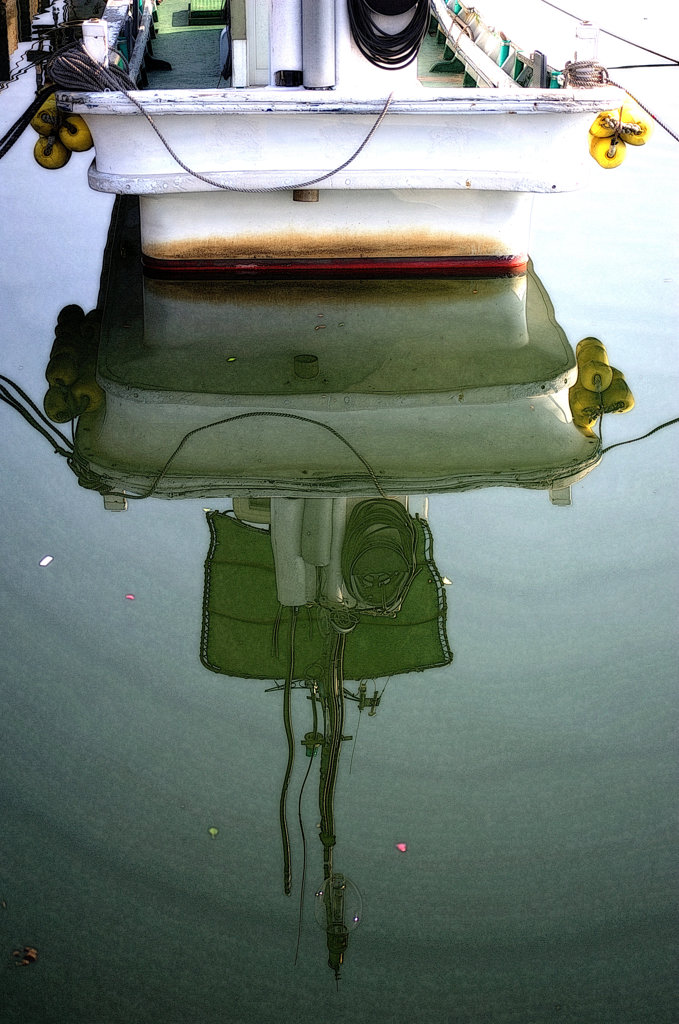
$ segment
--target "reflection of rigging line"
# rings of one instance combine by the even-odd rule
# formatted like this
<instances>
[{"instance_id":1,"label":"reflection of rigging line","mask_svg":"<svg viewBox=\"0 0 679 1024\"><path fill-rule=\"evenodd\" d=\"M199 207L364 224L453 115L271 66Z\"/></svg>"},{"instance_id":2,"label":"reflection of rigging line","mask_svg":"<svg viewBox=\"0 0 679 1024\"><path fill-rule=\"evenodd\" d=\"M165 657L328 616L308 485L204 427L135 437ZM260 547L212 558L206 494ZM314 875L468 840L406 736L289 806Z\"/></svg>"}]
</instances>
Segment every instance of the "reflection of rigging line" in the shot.
<instances>
[{"instance_id":1,"label":"reflection of rigging line","mask_svg":"<svg viewBox=\"0 0 679 1024\"><path fill-rule=\"evenodd\" d=\"M289 837L286 816L286 805L287 791L294 762L294 737L290 709L292 681L294 670L294 648L297 607L293 607L291 611L290 630L290 646L288 672L285 683L283 713L285 730L288 744L288 760L280 797L279 812L284 861L284 889L286 896L291 894L291 855Z\"/></svg>"},{"instance_id":2,"label":"reflection of rigging line","mask_svg":"<svg viewBox=\"0 0 679 1024\"><path fill-rule=\"evenodd\" d=\"M53 447L55 452L69 458L71 457L71 451L65 451L57 444L55 440L41 424L39 420L46 424L50 431L58 437L68 448L72 449L72 443L45 415L23 390L20 386L9 378L0 374L0 379L15 389L20 397L33 412L32 414L5 386L0 386L0 398L13 408L32 426L48 440Z\"/></svg>"},{"instance_id":3,"label":"reflection of rigging line","mask_svg":"<svg viewBox=\"0 0 679 1024\"><path fill-rule=\"evenodd\" d=\"M322 756L320 798L321 824L321 839L324 849L324 880L332 877L332 849L335 843L334 826L334 792L336 784L344 721L344 705L342 681L346 633L337 632L334 639L330 656L330 670L327 682L324 704L324 740ZM330 733L330 743L328 744L328 726Z\"/></svg>"},{"instance_id":4,"label":"reflection of rigging line","mask_svg":"<svg viewBox=\"0 0 679 1024\"><path fill-rule=\"evenodd\" d=\"M300 790L298 800L298 818L302 843L303 857L302 876L301 883L297 940L294 963L296 964L298 957L302 926L306 873L306 845L302 814L302 800L304 789L312 767L315 750L315 746L308 751L309 761L307 768ZM310 699L312 703L313 721L312 729L314 740L317 732L318 719L315 694L315 682L310 689Z\"/></svg>"},{"instance_id":5,"label":"reflection of rigging line","mask_svg":"<svg viewBox=\"0 0 679 1024\"><path fill-rule=\"evenodd\" d=\"M359 710L358 720L354 737L354 741L352 746L352 750L349 767L349 774L353 773L352 772L353 760L357 742L358 733L360 726L361 717L362 709Z\"/></svg>"},{"instance_id":6,"label":"reflection of rigging line","mask_svg":"<svg viewBox=\"0 0 679 1024\"><path fill-rule=\"evenodd\" d=\"M321 427L338 439L352 452L365 468L380 495L386 497L385 493L380 484L375 473L367 461L347 439L338 431L329 425L317 420L297 414L271 411L253 411L224 418L193 429L184 436L153 481L149 489L143 494L126 494L126 497L140 499L150 497L154 492L165 475L173 461L191 437L205 430L235 421L256 417L270 417L291 419Z\"/></svg>"},{"instance_id":7,"label":"reflection of rigging line","mask_svg":"<svg viewBox=\"0 0 679 1024\"><path fill-rule=\"evenodd\" d=\"M622 441L609 445L601 450L601 456L615 448L642 440L649 437L664 428L675 424L679 422L679 417L676 417L659 425L644 434L637 437ZM600 441L601 439L601 428L600 430Z\"/></svg>"}]
</instances>

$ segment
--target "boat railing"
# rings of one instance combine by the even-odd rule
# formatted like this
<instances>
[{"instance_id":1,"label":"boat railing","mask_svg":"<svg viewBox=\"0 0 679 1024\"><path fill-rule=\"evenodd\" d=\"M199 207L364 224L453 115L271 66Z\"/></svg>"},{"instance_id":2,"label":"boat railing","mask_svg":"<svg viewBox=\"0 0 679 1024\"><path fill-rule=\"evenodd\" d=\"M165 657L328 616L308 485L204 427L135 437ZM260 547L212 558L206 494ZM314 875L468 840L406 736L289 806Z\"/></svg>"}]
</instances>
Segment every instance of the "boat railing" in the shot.
<instances>
[{"instance_id":1,"label":"boat railing","mask_svg":"<svg viewBox=\"0 0 679 1024\"><path fill-rule=\"evenodd\" d=\"M105 23L109 50L115 49L117 44L123 43L128 57L128 74L132 80L137 81L142 71L145 53L150 41L153 21L153 0L144 0L142 8L135 0L130 4L128 0L108 0L102 17Z\"/></svg>"},{"instance_id":2,"label":"boat railing","mask_svg":"<svg viewBox=\"0 0 679 1024\"><path fill-rule=\"evenodd\" d=\"M448 3L444 0L430 0L431 8L449 48L465 66L465 84L476 84L493 88L559 88L564 83L561 71L548 65L544 54L538 51L528 54L517 44L485 23L476 9L458 2Z\"/></svg>"},{"instance_id":3,"label":"boat railing","mask_svg":"<svg viewBox=\"0 0 679 1024\"><path fill-rule=\"evenodd\" d=\"M480 33L479 21L474 11L470 9L471 18L466 18L448 7L443 0L430 0L432 9L442 32L451 48L464 64L468 72L482 84L491 88L517 89L521 86L481 48L478 41ZM476 28L472 27L476 22Z\"/></svg>"}]
</instances>

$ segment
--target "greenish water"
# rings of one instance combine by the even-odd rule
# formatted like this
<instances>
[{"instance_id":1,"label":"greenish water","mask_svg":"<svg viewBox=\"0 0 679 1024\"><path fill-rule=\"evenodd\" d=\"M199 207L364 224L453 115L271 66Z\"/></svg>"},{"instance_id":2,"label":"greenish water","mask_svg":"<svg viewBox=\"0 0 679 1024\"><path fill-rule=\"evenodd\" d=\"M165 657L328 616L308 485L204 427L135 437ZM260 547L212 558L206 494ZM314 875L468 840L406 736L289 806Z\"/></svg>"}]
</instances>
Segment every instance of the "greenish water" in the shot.
<instances>
[{"instance_id":1,"label":"greenish water","mask_svg":"<svg viewBox=\"0 0 679 1024\"><path fill-rule=\"evenodd\" d=\"M362 717L351 769L344 755L336 788L337 863L361 890L364 908L337 992L311 903L322 876L315 775L305 791L303 813L309 850L303 932L295 965L301 860L295 803L306 765L301 740L310 718L302 693L292 695L298 755L289 797L293 874L292 897L283 895L278 796L287 758L280 693L265 693L266 683L208 673L199 660L205 562L210 540L203 507L228 508L228 500L139 501L123 513L105 512L100 495L81 489L61 459L3 404L2 657L0 888L0 951L11 966L13 949L37 948L37 963L5 970L0 1020L36 1024L191 1024L199 1022L418 1020L455 1024L672 1024L676 1019L676 755L677 467L676 426L612 452L574 488L571 507L554 507L544 491L497 488L429 497L435 561L445 578L452 666L391 678L375 718ZM595 172L587 191L535 200L532 257L571 345L589 334L601 337L635 393L634 412L605 420L605 444L634 437L677 415L677 143L660 131L616 172ZM26 137L3 160L2 371L40 400L57 311L68 302L94 307L111 198L87 191L85 156L54 176L35 168ZM679 111L670 91L677 70L630 72L629 83L676 128ZM26 104L0 93L4 125ZM357 711L349 707L346 732L356 733Z\"/></svg>"}]
</instances>

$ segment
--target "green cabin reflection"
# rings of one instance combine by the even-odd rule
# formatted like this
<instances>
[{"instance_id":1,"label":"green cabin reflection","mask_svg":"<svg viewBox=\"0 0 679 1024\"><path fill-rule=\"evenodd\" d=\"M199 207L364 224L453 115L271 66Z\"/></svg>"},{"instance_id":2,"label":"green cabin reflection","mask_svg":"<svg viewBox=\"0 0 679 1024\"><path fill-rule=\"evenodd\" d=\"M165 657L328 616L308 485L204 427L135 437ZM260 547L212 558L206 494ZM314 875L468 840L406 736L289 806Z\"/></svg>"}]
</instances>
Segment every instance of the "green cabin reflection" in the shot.
<instances>
[{"instance_id":1,"label":"green cabin reflection","mask_svg":"<svg viewBox=\"0 0 679 1024\"><path fill-rule=\"evenodd\" d=\"M292 690L304 690L311 704L311 727L301 742L310 758L320 749L318 796L320 820L319 837L323 847L323 881L316 894L316 917L327 932L328 963L338 978L351 929L360 923L360 895L354 883L334 866L336 835L334 802L341 750L345 739L345 704L348 699L374 716L381 698L376 686L372 695L367 692L367 680L449 664L452 659L446 632L446 603L443 582L433 559L432 537L426 520L406 511L407 499L376 499L278 498L234 501L235 514L208 512L211 542L206 564L201 659L207 668L230 676L285 680L274 688L283 690L283 717L288 746L288 760L280 798L284 891L291 894L292 869L286 805L295 752L291 707ZM347 679L358 683L355 691L344 686Z\"/></svg>"}]
</instances>

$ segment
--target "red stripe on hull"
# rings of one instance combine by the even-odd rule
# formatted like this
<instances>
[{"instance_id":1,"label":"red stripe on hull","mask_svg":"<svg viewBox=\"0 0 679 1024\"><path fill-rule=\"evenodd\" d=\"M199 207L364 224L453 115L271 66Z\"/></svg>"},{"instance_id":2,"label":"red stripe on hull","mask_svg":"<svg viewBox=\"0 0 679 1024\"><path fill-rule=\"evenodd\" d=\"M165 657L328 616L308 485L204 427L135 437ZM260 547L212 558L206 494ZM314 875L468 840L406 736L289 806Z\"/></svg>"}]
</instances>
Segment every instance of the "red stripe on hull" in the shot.
<instances>
[{"instance_id":1,"label":"red stripe on hull","mask_svg":"<svg viewBox=\"0 0 679 1024\"><path fill-rule=\"evenodd\" d=\"M508 256L485 256L401 258L373 258L226 260L205 260L199 259L173 260L157 259L142 255L145 276L152 278L203 278L224 279L234 277L257 277L261 276L284 277L304 276L313 277L406 277L429 276L471 277L484 276L514 276L525 272L528 259L527 254Z\"/></svg>"}]
</instances>

